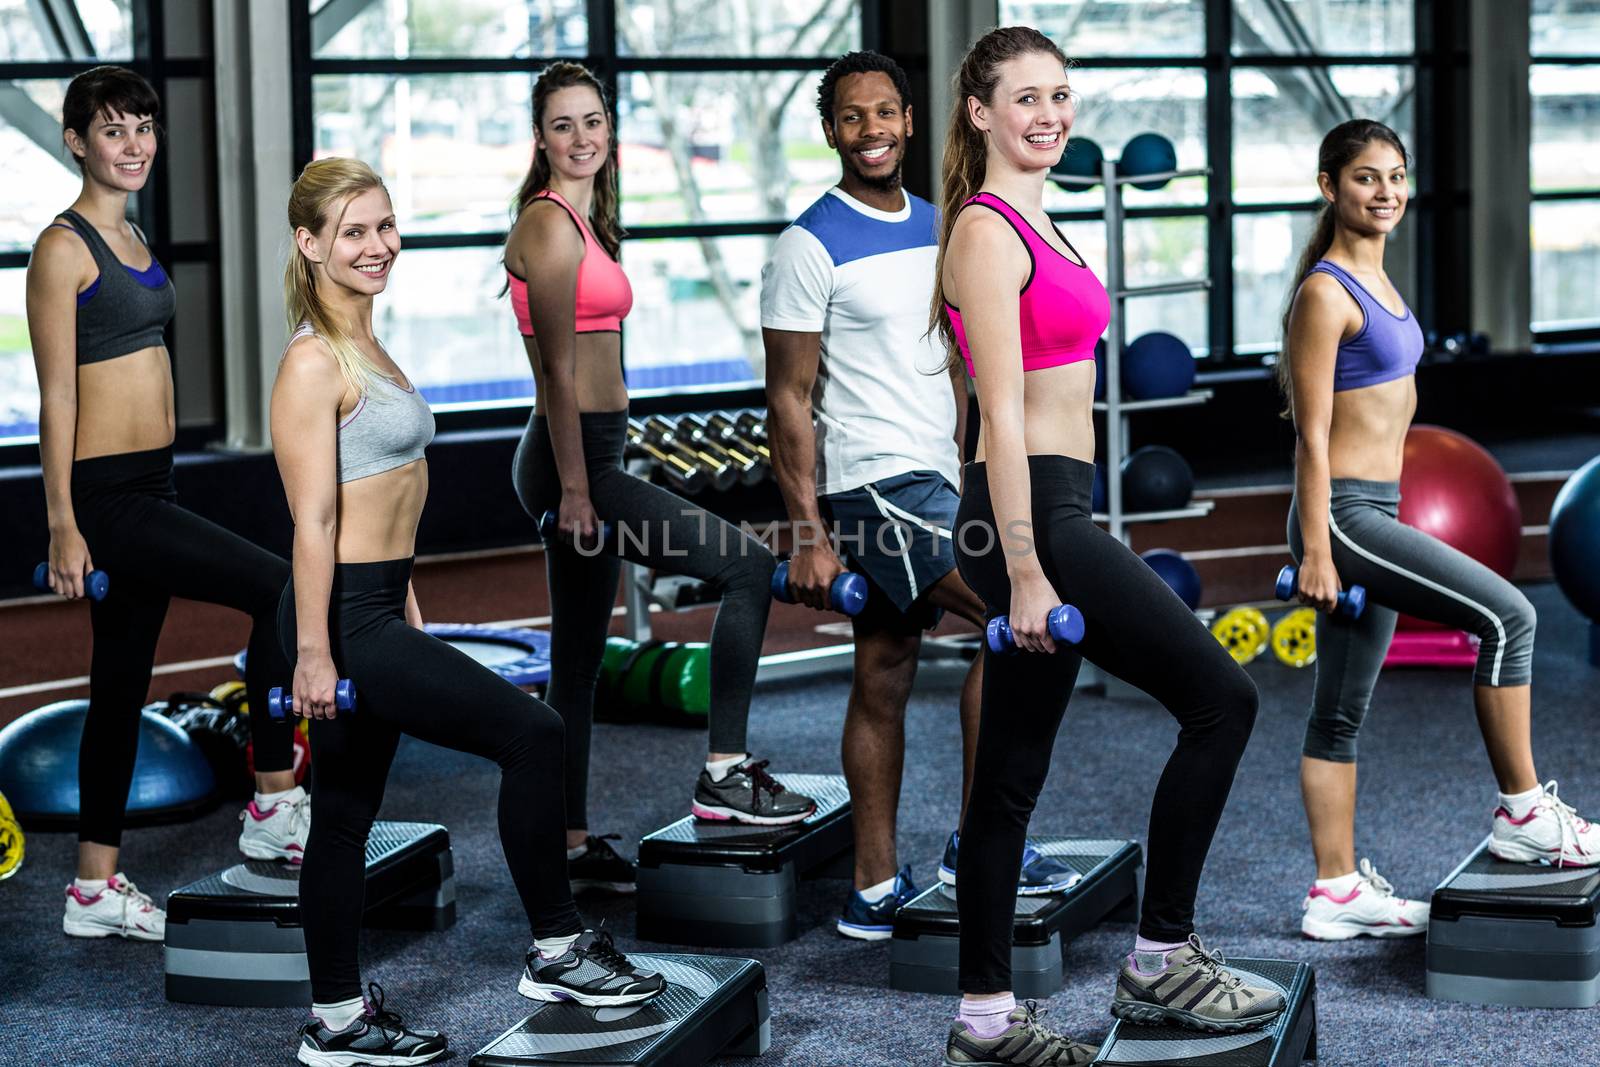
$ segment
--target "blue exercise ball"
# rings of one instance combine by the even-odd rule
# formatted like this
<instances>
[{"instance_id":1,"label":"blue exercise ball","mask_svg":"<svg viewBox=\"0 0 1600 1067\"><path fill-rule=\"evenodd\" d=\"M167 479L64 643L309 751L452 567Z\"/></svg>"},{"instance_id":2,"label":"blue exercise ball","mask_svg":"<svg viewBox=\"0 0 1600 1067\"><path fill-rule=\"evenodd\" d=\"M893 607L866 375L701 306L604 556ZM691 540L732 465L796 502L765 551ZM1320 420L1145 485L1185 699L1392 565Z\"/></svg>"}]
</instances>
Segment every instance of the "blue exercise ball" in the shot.
<instances>
[{"instance_id":1,"label":"blue exercise ball","mask_svg":"<svg viewBox=\"0 0 1600 1067\"><path fill-rule=\"evenodd\" d=\"M80 799L78 768L79 749L88 700L61 701L29 712L0 730L0 786L24 828L76 829ZM205 757L182 729L154 710L142 710L136 759L126 807L126 826L178 820L197 814L210 803L215 787L214 772Z\"/></svg>"},{"instance_id":2,"label":"blue exercise ball","mask_svg":"<svg viewBox=\"0 0 1600 1067\"><path fill-rule=\"evenodd\" d=\"M1091 507L1094 513L1105 513L1108 509L1106 470L1104 464L1096 463L1092 491Z\"/></svg>"},{"instance_id":3,"label":"blue exercise ball","mask_svg":"<svg viewBox=\"0 0 1600 1067\"><path fill-rule=\"evenodd\" d=\"M1169 549L1154 549L1143 552L1140 556L1191 610L1196 609L1199 605L1201 594L1201 583L1197 570L1179 553Z\"/></svg>"},{"instance_id":4,"label":"blue exercise ball","mask_svg":"<svg viewBox=\"0 0 1600 1067\"><path fill-rule=\"evenodd\" d=\"M1120 177L1132 177L1168 173L1177 170L1177 159L1175 149L1170 140L1159 134L1151 132L1138 134L1127 142L1117 163L1117 172ZM1136 189L1153 190L1164 187L1171 178L1164 177L1151 181L1135 181L1131 183Z\"/></svg>"},{"instance_id":5,"label":"blue exercise ball","mask_svg":"<svg viewBox=\"0 0 1600 1067\"><path fill-rule=\"evenodd\" d=\"M1076 182L1061 182L1061 178L1077 178L1094 179L1097 184L1102 175L1103 151L1097 143L1087 138L1075 137L1069 139L1067 148L1051 171L1051 176L1067 192L1081 192L1093 188L1093 184L1080 184Z\"/></svg>"},{"instance_id":6,"label":"blue exercise ball","mask_svg":"<svg viewBox=\"0 0 1600 1067\"><path fill-rule=\"evenodd\" d=\"M1106 345L1104 337L1096 342L1094 353L1096 376L1094 399L1102 402L1106 396L1106 371L1105 367Z\"/></svg>"},{"instance_id":7,"label":"blue exercise ball","mask_svg":"<svg viewBox=\"0 0 1600 1067\"><path fill-rule=\"evenodd\" d=\"M1600 622L1600 526L1600 456L1584 465L1567 480L1553 502L1549 525L1548 544L1551 567L1559 586L1572 604L1589 619Z\"/></svg>"},{"instance_id":8,"label":"blue exercise ball","mask_svg":"<svg viewBox=\"0 0 1600 1067\"><path fill-rule=\"evenodd\" d=\"M1182 396L1192 388L1196 373L1196 362L1188 345L1172 334L1160 331L1143 334L1129 345L1122 358L1121 369L1123 386L1132 399L1143 400Z\"/></svg>"}]
</instances>

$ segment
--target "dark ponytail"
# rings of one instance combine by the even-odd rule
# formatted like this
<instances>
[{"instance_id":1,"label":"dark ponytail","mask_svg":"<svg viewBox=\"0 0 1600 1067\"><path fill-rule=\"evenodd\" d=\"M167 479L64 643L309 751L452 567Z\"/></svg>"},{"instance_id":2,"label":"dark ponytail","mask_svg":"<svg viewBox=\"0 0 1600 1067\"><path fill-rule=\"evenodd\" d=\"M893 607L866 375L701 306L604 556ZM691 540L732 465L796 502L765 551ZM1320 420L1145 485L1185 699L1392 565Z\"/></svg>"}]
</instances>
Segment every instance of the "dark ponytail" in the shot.
<instances>
[{"instance_id":1,"label":"dark ponytail","mask_svg":"<svg viewBox=\"0 0 1600 1067\"><path fill-rule=\"evenodd\" d=\"M1296 264L1290 283L1281 320L1282 340L1276 366L1276 379L1285 403L1283 417L1292 419L1292 380L1289 357L1289 329L1296 293L1316 263L1323 258L1331 247L1335 228L1335 204L1325 202L1318 211L1311 235ZM1352 119L1338 125L1326 134L1319 149L1318 172L1326 175L1336 190L1343 169L1359 156L1373 142L1383 142L1394 148L1409 167L1410 157L1398 134L1388 126L1371 119Z\"/></svg>"}]
</instances>

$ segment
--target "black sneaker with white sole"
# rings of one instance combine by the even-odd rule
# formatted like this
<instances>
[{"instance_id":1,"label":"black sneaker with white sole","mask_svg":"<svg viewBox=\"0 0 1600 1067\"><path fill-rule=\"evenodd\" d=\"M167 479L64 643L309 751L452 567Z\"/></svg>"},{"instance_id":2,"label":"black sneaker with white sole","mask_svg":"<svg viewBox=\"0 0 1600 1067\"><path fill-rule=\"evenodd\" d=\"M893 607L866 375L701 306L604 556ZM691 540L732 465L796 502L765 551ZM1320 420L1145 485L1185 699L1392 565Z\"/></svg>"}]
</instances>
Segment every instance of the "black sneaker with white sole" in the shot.
<instances>
[{"instance_id":1,"label":"black sneaker with white sole","mask_svg":"<svg viewBox=\"0 0 1600 1067\"><path fill-rule=\"evenodd\" d=\"M616 833L600 836L588 835L582 854L568 861L569 882L574 893L586 890L596 890L615 893L634 893L636 888L636 864L619 855L609 842L621 838Z\"/></svg>"},{"instance_id":2,"label":"black sneaker with white sole","mask_svg":"<svg viewBox=\"0 0 1600 1067\"><path fill-rule=\"evenodd\" d=\"M642 1003L660 995L666 988L666 980L658 973L634 966L623 952L615 948L609 932L588 930L583 933L564 954L553 958L542 957L536 946L529 949L524 972L517 987L522 996L541 1001L571 1001L590 1007L626 1006Z\"/></svg>"},{"instance_id":3,"label":"black sneaker with white sole","mask_svg":"<svg viewBox=\"0 0 1600 1067\"><path fill-rule=\"evenodd\" d=\"M755 825L784 825L802 821L816 811L816 802L810 797L788 790L765 771L770 761L748 759L730 770L719 780L713 780L709 771L702 769L698 779L692 803L692 813L700 819L736 822Z\"/></svg>"},{"instance_id":4,"label":"black sneaker with white sole","mask_svg":"<svg viewBox=\"0 0 1600 1067\"><path fill-rule=\"evenodd\" d=\"M300 1028L301 1041L297 1054L298 1061L310 1067L357 1067L361 1065L388 1067L429 1063L443 1056L448 1050L447 1037L438 1031L406 1026L398 1014L385 1009L383 990L375 983L369 983L368 1007L365 1013L344 1030L332 1031L319 1019L314 1018Z\"/></svg>"}]
</instances>

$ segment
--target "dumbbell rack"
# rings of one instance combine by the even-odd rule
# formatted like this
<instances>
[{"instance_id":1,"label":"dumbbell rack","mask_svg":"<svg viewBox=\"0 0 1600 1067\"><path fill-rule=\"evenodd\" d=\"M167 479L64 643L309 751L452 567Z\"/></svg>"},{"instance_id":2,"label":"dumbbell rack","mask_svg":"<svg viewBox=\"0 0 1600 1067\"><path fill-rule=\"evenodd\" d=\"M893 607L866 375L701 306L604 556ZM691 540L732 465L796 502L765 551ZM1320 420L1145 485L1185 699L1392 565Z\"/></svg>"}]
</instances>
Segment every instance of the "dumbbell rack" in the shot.
<instances>
[{"instance_id":1,"label":"dumbbell rack","mask_svg":"<svg viewBox=\"0 0 1600 1067\"><path fill-rule=\"evenodd\" d=\"M1202 404L1213 398L1210 389L1193 389L1181 396L1147 400L1123 400L1120 364L1128 343L1125 306L1128 299L1208 290L1212 284L1208 278L1133 287L1126 285L1124 258L1124 227L1123 186L1137 182L1160 181L1210 175L1210 167L1205 167L1140 175L1119 175L1116 161L1103 159L1100 177L1051 176L1059 184L1088 188L1099 182L1105 187L1106 261L1106 287L1111 300L1104 367L1106 379L1105 400L1094 402L1094 410L1107 416L1104 443L1107 511L1093 515L1095 520L1106 524L1111 535L1130 544L1129 528L1132 524L1201 517L1211 513L1215 502L1206 500L1177 509L1132 513L1124 510L1121 466L1129 450L1130 415L1140 412Z\"/></svg>"}]
</instances>

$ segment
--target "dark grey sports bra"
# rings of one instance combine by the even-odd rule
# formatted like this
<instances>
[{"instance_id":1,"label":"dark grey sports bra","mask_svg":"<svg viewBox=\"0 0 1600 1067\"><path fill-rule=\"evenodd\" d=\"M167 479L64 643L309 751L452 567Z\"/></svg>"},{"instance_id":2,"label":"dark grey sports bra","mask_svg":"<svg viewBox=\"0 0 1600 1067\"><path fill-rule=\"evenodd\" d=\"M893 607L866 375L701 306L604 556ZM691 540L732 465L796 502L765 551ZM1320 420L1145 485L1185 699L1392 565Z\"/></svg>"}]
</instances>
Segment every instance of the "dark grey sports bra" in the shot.
<instances>
[{"instance_id":1,"label":"dark grey sports bra","mask_svg":"<svg viewBox=\"0 0 1600 1067\"><path fill-rule=\"evenodd\" d=\"M142 271L126 266L114 253L93 225L79 214L69 209L60 213L71 225L51 224L75 231L87 246L100 273L94 282L77 296L76 335L77 364L82 365L111 359L164 343L164 329L175 313L175 288L152 252L150 265ZM135 227L142 243L145 237Z\"/></svg>"}]
</instances>

